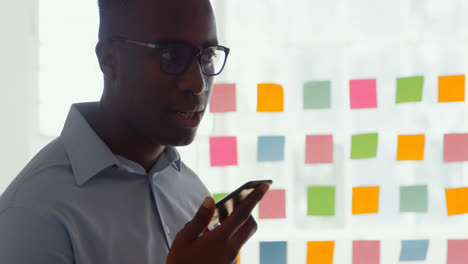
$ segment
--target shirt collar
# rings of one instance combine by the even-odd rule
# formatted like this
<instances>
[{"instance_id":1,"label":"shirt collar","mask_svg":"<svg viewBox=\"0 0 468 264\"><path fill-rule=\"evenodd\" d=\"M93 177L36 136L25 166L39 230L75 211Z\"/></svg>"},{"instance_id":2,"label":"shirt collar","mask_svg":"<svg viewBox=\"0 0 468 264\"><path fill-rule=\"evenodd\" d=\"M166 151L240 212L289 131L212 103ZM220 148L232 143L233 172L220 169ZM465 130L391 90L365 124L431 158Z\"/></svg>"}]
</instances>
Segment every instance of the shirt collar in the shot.
<instances>
[{"instance_id":1,"label":"shirt collar","mask_svg":"<svg viewBox=\"0 0 468 264\"><path fill-rule=\"evenodd\" d=\"M62 139L69 157L77 185L81 186L94 176L106 168L118 164L116 157L90 126L79 110L87 108L97 107L98 102L94 102L88 103L73 104L71 107L61 134Z\"/></svg>"},{"instance_id":2,"label":"shirt collar","mask_svg":"<svg viewBox=\"0 0 468 264\"><path fill-rule=\"evenodd\" d=\"M94 176L106 168L116 165L133 173L143 174L144 170L140 165L128 160L123 157L114 154L95 132L88 123L80 112L80 109L91 108L97 107L98 102L85 103L73 104L71 107L61 134L66 150L69 156L76 183L81 186ZM177 150L173 147L166 147L159 160L151 169L149 174L153 174L162 170L171 165L180 173L181 165L181 159Z\"/></svg>"}]
</instances>

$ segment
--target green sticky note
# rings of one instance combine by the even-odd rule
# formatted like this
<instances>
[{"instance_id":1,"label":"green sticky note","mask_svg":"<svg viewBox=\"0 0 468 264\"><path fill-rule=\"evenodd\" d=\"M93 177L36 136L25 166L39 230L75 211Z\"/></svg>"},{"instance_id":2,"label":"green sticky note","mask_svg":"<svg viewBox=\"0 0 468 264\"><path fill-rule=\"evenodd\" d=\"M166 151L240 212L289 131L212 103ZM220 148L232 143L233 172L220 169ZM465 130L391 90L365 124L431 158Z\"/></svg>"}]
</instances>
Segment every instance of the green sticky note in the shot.
<instances>
[{"instance_id":1,"label":"green sticky note","mask_svg":"<svg viewBox=\"0 0 468 264\"><path fill-rule=\"evenodd\" d=\"M422 101L422 96L424 77L422 76L418 76L414 77L397 78L397 88L396 103L418 102Z\"/></svg>"},{"instance_id":2,"label":"green sticky note","mask_svg":"<svg viewBox=\"0 0 468 264\"><path fill-rule=\"evenodd\" d=\"M377 152L378 134L376 133L372 133L368 134L362 134L354 135L352 136L351 151L351 159L355 159L372 158L377 156Z\"/></svg>"},{"instance_id":3,"label":"green sticky note","mask_svg":"<svg viewBox=\"0 0 468 264\"><path fill-rule=\"evenodd\" d=\"M217 194L213 194L213 199L214 197L215 202L217 202L223 198L227 195L229 194L227 193L215 193Z\"/></svg>"},{"instance_id":4,"label":"green sticky note","mask_svg":"<svg viewBox=\"0 0 468 264\"><path fill-rule=\"evenodd\" d=\"M316 216L335 216L335 186L315 186L308 188L308 208L307 215Z\"/></svg>"},{"instance_id":5,"label":"green sticky note","mask_svg":"<svg viewBox=\"0 0 468 264\"><path fill-rule=\"evenodd\" d=\"M428 194L427 185L416 185L414 186L400 186L400 212L427 212L428 206Z\"/></svg>"},{"instance_id":6,"label":"green sticky note","mask_svg":"<svg viewBox=\"0 0 468 264\"><path fill-rule=\"evenodd\" d=\"M313 81L311 82L306 82L304 85L304 109L321 109L330 108L331 104L331 81Z\"/></svg>"}]
</instances>

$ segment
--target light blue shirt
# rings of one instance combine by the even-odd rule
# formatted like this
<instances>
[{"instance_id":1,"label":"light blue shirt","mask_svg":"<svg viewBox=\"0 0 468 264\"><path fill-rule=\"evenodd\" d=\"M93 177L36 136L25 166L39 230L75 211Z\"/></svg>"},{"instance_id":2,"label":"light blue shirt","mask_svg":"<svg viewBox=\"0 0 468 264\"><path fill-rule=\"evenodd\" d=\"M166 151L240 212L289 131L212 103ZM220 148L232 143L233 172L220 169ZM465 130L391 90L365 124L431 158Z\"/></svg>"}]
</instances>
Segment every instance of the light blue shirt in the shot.
<instances>
[{"instance_id":1,"label":"light blue shirt","mask_svg":"<svg viewBox=\"0 0 468 264\"><path fill-rule=\"evenodd\" d=\"M158 161L148 173L138 164L118 155L114 155L92 129L82 115L80 109L96 107L97 103L74 104L71 108L61 135L39 152L13 181L0 198L0 263L17 264L31 263L46 264L70 263L117 264L121 263L156 264L165 263L169 249L177 233L186 223L192 219L205 197L211 195L197 175L182 162L175 148L167 147Z\"/></svg>"}]
</instances>

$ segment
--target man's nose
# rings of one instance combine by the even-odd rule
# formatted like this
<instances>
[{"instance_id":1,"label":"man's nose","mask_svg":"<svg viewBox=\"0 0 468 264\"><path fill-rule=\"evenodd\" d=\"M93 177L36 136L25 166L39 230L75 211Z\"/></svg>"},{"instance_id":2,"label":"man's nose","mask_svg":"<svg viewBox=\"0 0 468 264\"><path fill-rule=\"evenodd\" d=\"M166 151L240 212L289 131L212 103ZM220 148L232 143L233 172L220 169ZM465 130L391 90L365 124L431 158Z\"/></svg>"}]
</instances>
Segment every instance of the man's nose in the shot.
<instances>
[{"instance_id":1,"label":"man's nose","mask_svg":"<svg viewBox=\"0 0 468 264\"><path fill-rule=\"evenodd\" d=\"M204 74L202 72L198 59L195 57L192 61L189 67L186 72L182 75L180 80L178 83L178 88L183 92L191 92L196 95L200 95L207 91L207 85Z\"/></svg>"}]
</instances>

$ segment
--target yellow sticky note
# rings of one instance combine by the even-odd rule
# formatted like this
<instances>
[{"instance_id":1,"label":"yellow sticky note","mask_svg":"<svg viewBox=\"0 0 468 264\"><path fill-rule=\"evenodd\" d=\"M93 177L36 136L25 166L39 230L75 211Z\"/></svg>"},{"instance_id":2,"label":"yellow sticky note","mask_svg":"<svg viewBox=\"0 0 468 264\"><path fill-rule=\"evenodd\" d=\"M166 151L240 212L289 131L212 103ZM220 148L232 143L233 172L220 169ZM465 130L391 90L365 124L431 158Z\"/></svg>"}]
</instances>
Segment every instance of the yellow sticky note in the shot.
<instances>
[{"instance_id":1,"label":"yellow sticky note","mask_svg":"<svg viewBox=\"0 0 468 264\"><path fill-rule=\"evenodd\" d=\"M425 134L419 135L398 135L398 142L397 159L398 161L413 160L424 160L425 137Z\"/></svg>"},{"instance_id":2,"label":"yellow sticky note","mask_svg":"<svg viewBox=\"0 0 468 264\"><path fill-rule=\"evenodd\" d=\"M332 264L333 262L334 244L336 243L333 241L311 241L307 242L307 264Z\"/></svg>"},{"instance_id":3,"label":"yellow sticky note","mask_svg":"<svg viewBox=\"0 0 468 264\"><path fill-rule=\"evenodd\" d=\"M456 75L452 76L439 76L439 102L456 102L465 101L465 75Z\"/></svg>"},{"instance_id":4,"label":"yellow sticky note","mask_svg":"<svg viewBox=\"0 0 468 264\"><path fill-rule=\"evenodd\" d=\"M378 212L379 198L379 190L380 190L379 186L374 186L370 187L353 187L352 210L352 214L359 214L376 213Z\"/></svg>"},{"instance_id":5,"label":"yellow sticky note","mask_svg":"<svg viewBox=\"0 0 468 264\"><path fill-rule=\"evenodd\" d=\"M284 95L283 88L281 85L266 83L262 84L258 84L257 105L257 112L284 112Z\"/></svg>"},{"instance_id":6,"label":"yellow sticky note","mask_svg":"<svg viewBox=\"0 0 468 264\"><path fill-rule=\"evenodd\" d=\"M447 211L449 216L451 215L464 214L468 213L468 187L463 187L465 188L460 188L446 189L445 191L446 195Z\"/></svg>"}]
</instances>

